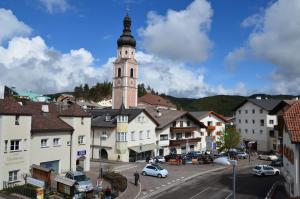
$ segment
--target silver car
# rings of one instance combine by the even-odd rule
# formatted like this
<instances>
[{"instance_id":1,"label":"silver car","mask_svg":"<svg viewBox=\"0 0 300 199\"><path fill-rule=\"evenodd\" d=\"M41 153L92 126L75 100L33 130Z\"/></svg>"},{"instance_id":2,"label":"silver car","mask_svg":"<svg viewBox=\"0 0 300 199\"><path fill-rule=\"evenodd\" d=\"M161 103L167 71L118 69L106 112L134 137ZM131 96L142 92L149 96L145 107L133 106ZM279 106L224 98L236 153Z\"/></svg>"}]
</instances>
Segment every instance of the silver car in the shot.
<instances>
[{"instance_id":1,"label":"silver car","mask_svg":"<svg viewBox=\"0 0 300 199\"><path fill-rule=\"evenodd\" d=\"M87 178L85 174L81 172L77 171L70 171L66 173L65 177L76 181L75 187L77 192L89 192L94 190L93 185L89 178Z\"/></svg>"}]
</instances>

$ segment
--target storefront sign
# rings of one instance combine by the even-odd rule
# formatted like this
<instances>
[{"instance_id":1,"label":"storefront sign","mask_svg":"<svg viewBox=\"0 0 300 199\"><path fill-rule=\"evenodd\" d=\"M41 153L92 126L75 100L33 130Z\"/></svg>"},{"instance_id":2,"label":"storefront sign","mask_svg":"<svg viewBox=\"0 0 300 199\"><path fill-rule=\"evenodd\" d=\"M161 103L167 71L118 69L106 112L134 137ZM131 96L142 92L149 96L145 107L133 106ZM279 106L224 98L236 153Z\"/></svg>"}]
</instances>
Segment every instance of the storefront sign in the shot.
<instances>
[{"instance_id":1,"label":"storefront sign","mask_svg":"<svg viewBox=\"0 0 300 199\"><path fill-rule=\"evenodd\" d=\"M86 150L81 150L83 151L77 151L77 155L79 156L83 156L86 155Z\"/></svg>"},{"instance_id":2,"label":"storefront sign","mask_svg":"<svg viewBox=\"0 0 300 199\"><path fill-rule=\"evenodd\" d=\"M38 187L44 188L45 186L45 182L31 177L27 177L26 179L27 183Z\"/></svg>"}]
</instances>

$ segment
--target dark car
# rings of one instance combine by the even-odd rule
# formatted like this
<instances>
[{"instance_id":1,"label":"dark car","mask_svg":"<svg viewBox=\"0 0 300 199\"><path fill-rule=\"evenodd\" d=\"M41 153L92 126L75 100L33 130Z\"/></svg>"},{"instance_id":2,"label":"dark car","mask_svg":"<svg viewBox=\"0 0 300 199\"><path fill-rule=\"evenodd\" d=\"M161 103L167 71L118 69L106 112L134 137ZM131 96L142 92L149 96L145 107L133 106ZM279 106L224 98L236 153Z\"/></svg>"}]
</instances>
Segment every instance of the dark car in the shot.
<instances>
[{"instance_id":1,"label":"dark car","mask_svg":"<svg viewBox=\"0 0 300 199\"><path fill-rule=\"evenodd\" d=\"M202 155L198 157L198 163L201 164L209 164L213 163L213 158L209 155Z\"/></svg>"},{"instance_id":2,"label":"dark car","mask_svg":"<svg viewBox=\"0 0 300 199\"><path fill-rule=\"evenodd\" d=\"M282 167L283 165L283 161L281 157L279 159L275 160L273 160L270 164L270 166L278 167Z\"/></svg>"}]
</instances>

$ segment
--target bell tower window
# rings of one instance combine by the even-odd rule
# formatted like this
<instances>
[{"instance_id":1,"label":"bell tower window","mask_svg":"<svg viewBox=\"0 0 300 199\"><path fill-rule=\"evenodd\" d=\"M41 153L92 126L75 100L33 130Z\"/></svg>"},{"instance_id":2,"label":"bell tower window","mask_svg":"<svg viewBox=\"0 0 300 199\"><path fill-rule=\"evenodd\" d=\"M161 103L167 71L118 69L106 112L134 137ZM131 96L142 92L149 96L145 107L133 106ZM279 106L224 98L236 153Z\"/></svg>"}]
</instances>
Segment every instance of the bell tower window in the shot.
<instances>
[{"instance_id":1,"label":"bell tower window","mask_svg":"<svg viewBox=\"0 0 300 199\"><path fill-rule=\"evenodd\" d=\"M130 77L133 78L134 74L134 69L132 67L130 70Z\"/></svg>"},{"instance_id":2,"label":"bell tower window","mask_svg":"<svg viewBox=\"0 0 300 199\"><path fill-rule=\"evenodd\" d=\"M121 68L118 68L118 77L121 77Z\"/></svg>"},{"instance_id":3,"label":"bell tower window","mask_svg":"<svg viewBox=\"0 0 300 199\"><path fill-rule=\"evenodd\" d=\"M126 56L128 53L127 49L125 52Z\"/></svg>"}]
</instances>

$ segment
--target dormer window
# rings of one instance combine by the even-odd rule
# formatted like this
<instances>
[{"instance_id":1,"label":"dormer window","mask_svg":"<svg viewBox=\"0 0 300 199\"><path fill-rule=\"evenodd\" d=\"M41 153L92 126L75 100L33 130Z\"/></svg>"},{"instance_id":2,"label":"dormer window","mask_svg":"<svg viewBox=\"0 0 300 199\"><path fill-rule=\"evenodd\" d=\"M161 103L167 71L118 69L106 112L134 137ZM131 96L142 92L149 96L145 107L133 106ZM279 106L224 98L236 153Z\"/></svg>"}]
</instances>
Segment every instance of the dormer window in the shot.
<instances>
[{"instance_id":1,"label":"dormer window","mask_svg":"<svg viewBox=\"0 0 300 199\"><path fill-rule=\"evenodd\" d=\"M16 116L15 117L15 125L19 125L19 120L20 116L18 115Z\"/></svg>"}]
</instances>

